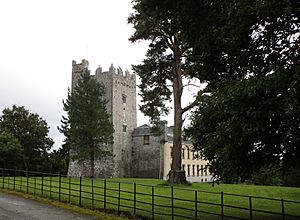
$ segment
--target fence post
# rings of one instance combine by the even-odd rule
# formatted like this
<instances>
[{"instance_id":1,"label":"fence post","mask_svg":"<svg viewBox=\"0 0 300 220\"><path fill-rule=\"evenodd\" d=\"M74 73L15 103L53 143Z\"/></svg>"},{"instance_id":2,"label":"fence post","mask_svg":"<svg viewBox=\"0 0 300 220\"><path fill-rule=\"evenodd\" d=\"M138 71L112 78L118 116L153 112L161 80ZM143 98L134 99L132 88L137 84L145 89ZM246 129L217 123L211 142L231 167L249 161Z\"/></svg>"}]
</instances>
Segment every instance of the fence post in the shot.
<instances>
[{"instance_id":1,"label":"fence post","mask_svg":"<svg viewBox=\"0 0 300 220\"><path fill-rule=\"evenodd\" d=\"M285 216L284 207L284 201L285 200L281 199L282 213L282 220L285 220Z\"/></svg>"},{"instance_id":2,"label":"fence post","mask_svg":"<svg viewBox=\"0 0 300 220\"><path fill-rule=\"evenodd\" d=\"M52 197L52 175L50 175L50 200Z\"/></svg>"},{"instance_id":3,"label":"fence post","mask_svg":"<svg viewBox=\"0 0 300 220\"><path fill-rule=\"evenodd\" d=\"M224 194L222 190L221 195L221 219L223 220L224 218Z\"/></svg>"},{"instance_id":4,"label":"fence post","mask_svg":"<svg viewBox=\"0 0 300 220\"><path fill-rule=\"evenodd\" d=\"M34 196L36 193L36 176L34 176ZM51 198L51 197L50 196L50 198Z\"/></svg>"},{"instance_id":5,"label":"fence post","mask_svg":"<svg viewBox=\"0 0 300 220\"><path fill-rule=\"evenodd\" d=\"M94 209L94 180L92 177L91 181L92 187L91 185L92 191L92 209Z\"/></svg>"},{"instance_id":6,"label":"fence post","mask_svg":"<svg viewBox=\"0 0 300 220\"><path fill-rule=\"evenodd\" d=\"M250 214L249 219L252 220L253 219L252 210L252 198L253 197L249 196L249 208Z\"/></svg>"},{"instance_id":7,"label":"fence post","mask_svg":"<svg viewBox=\"0 0 300 220\"><path fill-rule=\"evenodd\" d=\"M106 210L106 177L104 180L104 210Z\"/></svg>"},{"instance_id":8,"label":"fence post","mask_svg":"<svg viewBox=\"0 0 300 220\"><path fill-rule=\"evenodd\" d=\"M44 184L44 177L42 173L42 180L41 193L42 197L43 196Z\"/></svg>"},{"instance_id":9,"label":"fence post","mask_svg":"<svg viewBox=\"0 0 300 220\"><path fill-rule=\"evenodd\" d=\"M134 182L134 214L136 214L136 182Z\"/></svg>"},{"instance_id":10,"label":"fence post","mask_svg":"<svg viewBox=\"0 0 300 220\"><path fill-rule=\"evenodd\" d=\"M28 169L26 169L26 192L28 195L29 185L28 173Z\"/></svg>"},{"instance_id":11,"label":"fence post","mask_svg":"<svg viewBox=\"0 0 300 220\"><path fill-rule=\"evenodd\" d=\"M15 182L16 174L16 170L14 168L14 184L13 188L15 191Z\"/></svg>"},{"instance_id":12,"label":"fence post","mask_svg":"<svg viewBox=\"0 0 300 220\"><path fill-rule=\"evenodd\" d=\"M4 190L4 172L2 168L2 187Z\"/></svg>"},{"instance_id":13,"label":"fence post","mask_svg":"<svg viewBox=\"0 0 300 220\"><path fill-rule=\"evenodd\" d=\"M195 219L197 220L198 208L198 199L197 196L198 198L197 192L195 189Z\"/></svg>"},{"instance_id":14,"label":"fence post","mask_svg":"<svg viewBox=\"0 0 300 220\"><path fill-rule=\"evenodd\" d=\"M121 192L120 194L121 188L121 182L119 182L118 195L118 215L120 215L120 198L121 194L120 196Z\"/></svg>"},{"instance_id":15,"label":"fence post","mask_svg":"<svg viewBox=\"0 0 300 220\"><path fill-rule=\"evenodd\" d=\"M59 201L61 201L61 174L59 174Z\"/></svg>"},{"instance_id":16,"label":"fence post","mask_svg":"<svg viewBox=\"0 0 300 220\"><path fill-rule=\"evenodd\" d=\"M152 186L152 220L154 220L154 186Z\"/></svg>"},{"instance_id":17,"label":"fence post","mask_svg":"<svg viewBox=\"0 0 300 220\"><path fill-rule=\"evenodd\" d=\"M81 206L81 202L82 190L82 178L80 175L80 183L79 196L79 206Z\"/></svg>"},{"instance_id":18,"label":"fence post","mask_svg":"<svg viewBox=\"0 0 300 220\"><path fill-rule=\"evenodd\" d=\"M68 186L69 190L69 201L68 201L70 204L71 192L71 177L69 177L69 188Z\"/></svg>"},{"instance_id":19,"label":"fence post","mask_svg":"<svg viewBox=\"0 0 300 220\"><path fill-rule=\"evenodd\" d=\"M4 184L4 171L2 167L2 187L3 189L5 185Z\"/></svg>"},{"instance_id":20,"label":"fence post","mask_svg":"<svg viewBox=\"0 0 300 220\"><path fill-rule=\"evenodd\" d=\"M172 220L174 220L174 190L172 185L171 188L171 201L172 215Z\"/></svg>"},{"instance_id":21,"label":"fence post","mask_svg":"<svg viewBox=\"0 0 300 220\"><path fill-rule=\"evenodd\" d=\"M22 173L20 176L20 190L22 193Z\"/></svg>"}]
</instances>

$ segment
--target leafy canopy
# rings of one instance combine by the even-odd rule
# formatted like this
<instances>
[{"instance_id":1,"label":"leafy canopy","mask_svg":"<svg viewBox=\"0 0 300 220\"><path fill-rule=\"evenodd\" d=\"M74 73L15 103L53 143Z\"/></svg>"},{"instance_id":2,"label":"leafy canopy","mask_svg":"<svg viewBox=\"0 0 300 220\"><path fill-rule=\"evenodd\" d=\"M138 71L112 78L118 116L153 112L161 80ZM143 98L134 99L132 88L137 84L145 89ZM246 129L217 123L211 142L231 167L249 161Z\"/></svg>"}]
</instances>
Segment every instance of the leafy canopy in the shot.
<instances>
[{"instance_id":1,"label":"leafy canopy","mask_svg":"<svg viewBox=\"0 0 300 220\"><path fill-rule=\"evenodd\" d=\"M31 170L37 170L41 171L45 166L44 162L46 161L48 155L47 151L49 151L53 144L53 140L48 136L49 128L45 120L42 119L39 115L34 113L30 113L24 106L18 107L14 105L11 109L9 108L4 109L0 118L0 131L9 133L10 134L17 138L21 145L24 152L24 159L23 163L20 168Z\"/></svg>"},{"instance_id":2,"label":"leafy canopy","mask_svg":"<svg viewBox=\"0 0 300 220\"><path fill-rule=\"evenodd\" d=\"M17 138L16 138L12 135L6 132L0 132L0 166L6 168L19 168L23 161L24 153L20 143Z\"/></svg>"},{"instance_id":3,"label":"leafy canopy","mask_svg":"<svg viewBox=\"0 0 300 220\"><path fill-rule=\"evenodd\" d=\"M299 34L300 30L299 17L299 1L288 0L280 1L269 0L259 1L240 1L223 2L209 1L217 6L220 10L220 15L223 19L222 23L217 23L215 30L211 36L216 36L206 44L201 44L197 37L202 36L194 29L202 23L198 19L187 16L193 23L188 41L194 45L193 56L197 58L194 66L200 78L208 83L206 89L207 95L201 97L199 108L192 117L192 124L187 133L193 140L197 148L202 150L205 158L211 161L211 170L215 175L227 182L251 179L254 173L262 168L279 165L284 172L298 163L296 159L299 154L299 72ZM214 54L204 53L205 47L213 49ZM191 10L197 10L196 4ZM210 59L214 62L204 62Z\"/></svg>"}]
</instances>

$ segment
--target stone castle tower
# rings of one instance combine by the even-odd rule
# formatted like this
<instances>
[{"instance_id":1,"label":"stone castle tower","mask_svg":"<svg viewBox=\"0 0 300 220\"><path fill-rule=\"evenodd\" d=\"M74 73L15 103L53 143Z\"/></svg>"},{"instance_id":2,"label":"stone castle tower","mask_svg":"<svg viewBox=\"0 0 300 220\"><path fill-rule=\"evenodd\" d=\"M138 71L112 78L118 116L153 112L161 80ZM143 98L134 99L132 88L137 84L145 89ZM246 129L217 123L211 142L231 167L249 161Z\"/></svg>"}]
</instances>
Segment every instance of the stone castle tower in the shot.
<instances>
[{"instance_id":1,"label":"stone castle tower","mask_svg":"<svg viewBox=\"0 0 300 220\"><path fill-rule=\"evenodd\" d=\"M108 113L111 114L111 118L115 132L114 133L114 144L110 147L113 154L113 158L105 159L107 160L97 162L95 168L96 176L103 177L128 177L132 176L132 132L137 125L136 94L136 76L126 71L124 73L120 67L116 69L112 64L109 69L109 71L103 72L101 67L97 68L96 72L93 76L96 80L104 85L106 90L105 96L108 101L106 108ZM82 60L82 62L77 64L76 61L72 61L72 90L76 85L81 74L89 68L89 64L87 60ZM84 176L87 172L88 167L83 164L79 164L75 161L70 161L68 173L69 176Z\"/></svg>"}]
</instances>

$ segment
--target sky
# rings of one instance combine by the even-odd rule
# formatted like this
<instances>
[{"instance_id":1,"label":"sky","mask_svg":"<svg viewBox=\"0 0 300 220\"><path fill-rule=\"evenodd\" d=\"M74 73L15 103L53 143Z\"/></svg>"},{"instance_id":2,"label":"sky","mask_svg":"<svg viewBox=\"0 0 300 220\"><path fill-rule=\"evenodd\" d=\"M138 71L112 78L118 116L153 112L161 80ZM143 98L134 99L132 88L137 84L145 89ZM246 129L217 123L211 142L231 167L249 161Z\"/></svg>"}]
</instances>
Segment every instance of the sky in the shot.
<instances>
[{"instance_id":1,"label":"sky","mask_svg":"<svg viewBox=\"0 0 300 220\"><path fill-rule=\"evenodd\" d=\"M62 116L64 114L62 100L66 99L68 90L71 85L72 60L79 62L83 59L89 60L91 74L100 65L105 72L113 62L115 67L119 66L124 70L128 69L132 73L131 65L141 63L147 50L147 42L132 43L127 40L135 30L127 22L127 17L133 12L131 0L112 0L108 1L98 0L6 0L1 0L0 5L0 95L0 113L5 108L10 108L14 105L23 106L31 112L36 113L46 120L50 129L49 136L55 141L54 149L60 148L64 138L57 130ZM148 118L138 111L138 126L148 122ZM173 124L171 115L168 119L169 125ZM136 97L139 105L140 98Z\"/></svg>"}]
</instances>

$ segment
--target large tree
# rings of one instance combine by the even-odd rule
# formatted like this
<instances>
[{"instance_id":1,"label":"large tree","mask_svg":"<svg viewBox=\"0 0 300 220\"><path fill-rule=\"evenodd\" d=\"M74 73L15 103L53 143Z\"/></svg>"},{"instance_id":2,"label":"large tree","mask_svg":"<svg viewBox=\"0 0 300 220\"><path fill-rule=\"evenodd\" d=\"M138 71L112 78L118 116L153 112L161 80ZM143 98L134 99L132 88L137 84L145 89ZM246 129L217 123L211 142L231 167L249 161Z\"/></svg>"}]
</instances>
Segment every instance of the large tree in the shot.
<instances>
[{"instance_id":1,"label":"large tree","mask_svg":"<svg viewBox=\"0 0 300 220\"><path fill-rule=\"evenodd\" d=\"M19 140L12 135L6 132L0 132L0 166L6 168L20 168L21 163L22 165L24 153L20 143Z\"/></svg>"},{"instance_id":2,"label":"large tree","mask_svg":"<svg viewBox=\"0 0 300 220\"><path fill-rule=\"evenodd\" d=\"M207 95L201 97L199 108L193 117L193 124L188 133L193 139L196 147L202 150L206 159L211 161L212 171L219 177L228 182L249 179L255 171L270 165L279 164L286 170L295 165L299 154L299 61L300 27L299 16L300 12L299 1L290 0L278 1L271 0L255 1L242 0L238 1L209 1L221 9L219 14L223 19L217 26L206 44L201 44L199 38L202 34L196 31L197 26L201 25L201 21L197 19L197 3L193 7L184 9L187 16L182 17L181 21L188 21L193 25L189 29L188 42L194 46L193 55L197 57L195 68L199 78L209 83L206 89ZM203 53L205 48L212 48L215 54ZM192 11L193 16L189 16L188 10Z\"/></svg>"},{"instance_id":3,"label":"large tree","mask_svg":"<svg viewBox=\"0 0 300 220\"><path fill-rule=\"evenodd\" d=\"M67 117L63 116L62 125L59 129L65 136L65 145L70 147L70 158L75 161L84 162L88 161L90 165L90 177L95 177L95 163L97 159L102 159L112 154L112 152L108 150L108 145L113 143L113 133L114 131L112 123L110 120L110 116L107 112L106 107L107 102L104 97L105 91L104 85L98 83L88 72L84 72L76 85L71 91L69 91L67 100L63 102Z\"/></svg>"},{"instance_id":4,"label":"large tree","mask_svg":"<svg viewBox=\"0 0 300 220\"><path fill-rule=\"evenodd\" d=\"M51 148L53 144L52 138L48 137L49 129L45 120L42 119L38 114L34 113L30 113L24 106L18 107L14 105L11 109L9 108L4 109L0 118L0 131L9 133L19 140L20 143L24 152L24 158L23 163L20 168L31 170L42 170L45 166L44 162L48 156L48 152Z\"/></svg>"},{"instance_id":5,"label":"large tree","mask_svg":"<svg viewBox=\"0 0 300 220\"><path fill-rule=\"evenodd\" d=\"M280 165L283 171L287 171L297 163L300 153L300 131L299 127L300 123L300 69L293 69L288 72L279 72L263 78L252 77L248 79L237 81L224 81L218 84L218 89L214 90L213 94L202 99L198 110L193 115L192 122L192 126L187 133L191 135L197 149L201 151L205 159L210 161L210 168L216 177L220 178L225 182L233 182L251 180L253 175L261 169L265 167Z\"/></svg>"},{"instance_id":6,"label":"large tree","mask_svg":"<svg viewBox=\"0 0 300 220\"><path fill-rule=\"evenodd\" d=\"M186 183L184 171L181 171L182 157L181 159L183 115L185 113L195 106L196 100L186 106L182 106L182 97L184 86L184 82L193 79L194 75L190 65L186 62L191 52L191 48L187 46L184 36L185 34L179 26L176 18L176 14L180 9L179 1L172 2L167 0L162 1L150 0L134 0L133 4L134 13L130 15L128 20L133 26L135 31L130 40L134 42L141 40L145 40L149 42L149 48L147 52L146 57L141 64L133 67L134 70L141 79L141 83L139 87L141 90L142 104L139 109L146 115L150 116L152 124L157 124L161 115L169 113L168 103L173 99L174 104L173 108L174 114L173 148L171 170L169 173L169 181L175 183Z\"/></svg>"}]
</instances>

